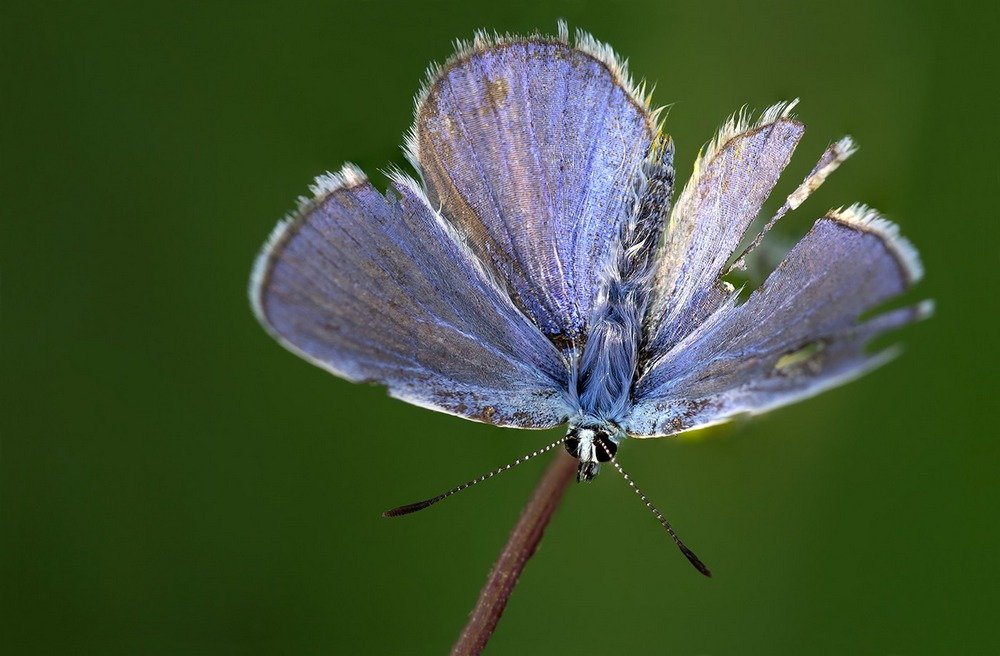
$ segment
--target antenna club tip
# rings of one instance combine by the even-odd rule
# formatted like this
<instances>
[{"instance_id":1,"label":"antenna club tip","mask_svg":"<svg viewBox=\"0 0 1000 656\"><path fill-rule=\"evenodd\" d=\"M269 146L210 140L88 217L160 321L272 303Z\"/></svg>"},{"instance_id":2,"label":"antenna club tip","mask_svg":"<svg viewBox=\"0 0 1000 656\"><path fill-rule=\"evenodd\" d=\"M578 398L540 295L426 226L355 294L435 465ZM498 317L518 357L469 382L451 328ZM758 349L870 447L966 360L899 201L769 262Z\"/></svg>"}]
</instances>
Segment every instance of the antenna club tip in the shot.
<instances>
[{"instance_id":1,"label":"antenna club tip","mask_svg":"<svg viewBox=\"0 0 1000 656\"><path fill-rule=\"evenodd\" d=\"M411 504L401 506L387 510L382 513L382 517L387 518L392 518L407 515L418 511L428 507L440 501L443 497L438 497Z\"/></svg>"},{"instance_id":2,"label":"antenna club tip","mask_svg":"<svg viewBox=\"0 0 1000 656\"><path fill-rule=\"evenodd\" d=\"M677 544L683 554L696 569L707 578L712 578L712 572L691 550L681 543Z\"/></svg>"}]
</instances>

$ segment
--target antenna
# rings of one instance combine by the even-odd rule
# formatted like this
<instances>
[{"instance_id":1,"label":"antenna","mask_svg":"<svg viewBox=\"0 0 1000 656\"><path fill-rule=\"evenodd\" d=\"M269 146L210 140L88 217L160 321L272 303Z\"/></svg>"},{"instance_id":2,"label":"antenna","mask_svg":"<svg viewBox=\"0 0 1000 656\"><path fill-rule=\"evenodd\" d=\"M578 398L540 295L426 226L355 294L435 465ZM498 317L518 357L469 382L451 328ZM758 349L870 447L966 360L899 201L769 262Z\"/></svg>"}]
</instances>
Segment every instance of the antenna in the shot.
<instances>
[{"instance_id":1,"label":"antenna","mask_svg":"<svg viewBox=\"0 0 1000 656\"><path fill-rule=\"evenodd\" d=\"M668 533L682 553L695 568L701 573L707 577L712 577L711 572L705 564L699 559L695 553L686 546L676 533L666 518L659 510L645 495L614 458L609 461L640 498L645 505Z\"/></svg>"},{"instance_id":2,"label":"antenna","mask_svg":"<svg viewBox=\"0 0 1000 656\"><path fill-rule=\"evenodd\" d=\"M506 471L513 467L545 453L564 442L564 437L544 447L519 458L513 462L455 487L439 495L422 501L393 508L382 513L382 517L396 517L409 514L426 508L455 494Z\"/></svg>"}]
</instances>

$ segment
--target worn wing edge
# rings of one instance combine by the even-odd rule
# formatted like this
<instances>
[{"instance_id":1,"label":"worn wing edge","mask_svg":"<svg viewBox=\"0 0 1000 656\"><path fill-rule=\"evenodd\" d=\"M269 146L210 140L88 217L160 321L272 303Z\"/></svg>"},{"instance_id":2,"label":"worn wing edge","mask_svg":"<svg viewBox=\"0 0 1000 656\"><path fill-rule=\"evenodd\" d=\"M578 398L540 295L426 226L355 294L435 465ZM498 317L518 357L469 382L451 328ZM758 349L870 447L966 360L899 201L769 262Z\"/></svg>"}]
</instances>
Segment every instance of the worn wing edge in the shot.
<instances>
[{"instance_id":1,"label":"worn wing edge","mask_svg":"<svg viewBox=\"0 0 1000 656\"><path fill-rule=\"evenodd\" d=\"M755 132L779 121L786 120L801 124L792 112L799 102L797 98L792 100L778 102L765 109L756 120L752 120L752 113L746 105L729 116L713 137L700 151L695 160L691 175L674 203L673 207L664 237L673 229L681 211L689 206L691 198L698 186L702 171L720 154L733 139Z\"/></svg>"},{"instance_id":2,"label":"worn wing edge","mask_svg":"<svg viewBox=\"0 0 1000 656\"><path fill-rule=\"evenodd\" d=\"M628 434L631 439L656 439L675 436L724 424L743 418L764 414L779 408L789 406L813 397L862 377L898 357L902 352L902 346L895 345L886 348L866 360L862 366L848 371L785 397L778 401L750 410L743 410L674 432L660 435ZM930 309L925 311L921 305L915 309L918 314L929 316Z\"/></svg>"},{"instance_id":3,"label":"worn wing edge","mask_svg":"<svg viewBox=\"0 0 1000 656\"><path fill-rule=\"evenodd\" d=\"M309 189L313 197L299 196L297 209L283 217L272 230L258 254L252 268L248 289L248 295L253 313L263 328L284 347L308 361L344 379L344 374L337 372L312 358L284 340L272 327L264 307L262 295L270 276L272 265L280 255L281 250L287 241L296 233L299 226L308 218L310 211L335 192L344 189L349 189L366 184L369 178L355 164L347 162L336 172L328 172L316 177Z\"/></svg>"},{"instance_id":4,"label":"worn wing edge","mask_svg":"<svg viewBox=\"0 0 1000 656\"><path fill-rule=\"evenodd\" d=\"M488 51L522 43L558 44L585 55L604 65L612 76L614 82L625 91L630 100L645 118L651 141L662 132L661 115L665 107L652 107L652 85L647 84L645 80L634 81L629 71L627 60L616 53L610 45L597 39L589 33L577 28L571 45L568 24L563 20L558 20L556 36L546 35L537 32L527 35L503 34L478 29L471 40L457 39L454 43L455 52L442 64L433 63L427 68L424 81L414 99L414 121L404 138L403 153L412 166L420 173L419 142L417 126L423 107L433 88L446 77L449 71L461 65L473 57Z\"/></svg>"},{"instance_id":5,"label":"worn wing edge","mask_svg":"<svg viewBox=\"0 0 1000 656\"><path fill-rule=\"evenodd\" d=\"M924 271L918 251L908 239L901 234L898 224L886 219L876 210L862 203L855 203L845 207L830 209L821 219L832 220L856 230L877 236L899 267L908 289L922 279ZM783 398L779 401L751 410L740 411L672 433L653 435L628 433L630 437L636 439L654 439L673 436L731 422L740 418L760 415L781 407L789 406L858 379L896 358L903 350L899 343L887 347L871 356L860 366ZM933 316L935 305L933 299L925 299L910 307L913 315L908 323L923 321ZM878 316L867 320L878 320Z\"/></svg>"},{"instance_id":6,"label":"worn wing edge","mask_svg":"<svg viewBox=\"0 0 1000 656\"><path fill-rule=\"evenodd\" d=\"M273 327L264 308L263 293L269 279L272 265L279 258L284 244L295 235L301 224L308 220L311 210L320 205L333 193L370 183L367 175L353 163L347 162L336 172L328 172L317 176L309 187L312 197L300 196L296 210L283 217L272 230L258 254L251 271L248 289L248 297L254 316L262 327L279 345L308 363L337 377L355 383L366 381L352 377L306 352L287 340ZM457 232L430 203L421 185L403 172L395 169L387 171L391 182L409 189L426 203L430 211L434 213L436 222L459 247L467 252L477 271L491 284L496 285L503 294L508 293L488 268L473 254ZM397 393L384 384L380 383L389 396L414 406L476 422L503 428L515 428L525 430L545 430L563 423L574 410L566 403L566 415L557 424L533 426L492 423ZM552 381L554 390L565 394L556 380ZM539 338L549 344L547 338L539 332ZM526 318L525 326L535 327Z\"/></svg>"},{"instance_id":7,"label":"worn wing edge","mask_svg":"<svg viewBox=\"0 0 1000 656\"><path fill-rule=\"evenodd\" d=\"M834 221L853 228L879 237L886 249L895 259L909 288L923 278L924 269L917 250L907 238L902 235L898 225L885 218L876 210L862 203L855 203L849 206L830 210L823 218Z\"/></svg>"}]
</instances>

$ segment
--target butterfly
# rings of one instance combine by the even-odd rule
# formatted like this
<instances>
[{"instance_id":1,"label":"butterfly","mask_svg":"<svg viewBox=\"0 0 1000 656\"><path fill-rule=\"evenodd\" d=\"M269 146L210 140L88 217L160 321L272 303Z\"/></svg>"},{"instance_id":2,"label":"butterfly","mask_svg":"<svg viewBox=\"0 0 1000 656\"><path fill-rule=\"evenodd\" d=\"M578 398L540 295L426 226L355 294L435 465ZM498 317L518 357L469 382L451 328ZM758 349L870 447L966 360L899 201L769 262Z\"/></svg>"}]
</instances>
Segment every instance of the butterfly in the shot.
<instances>
[{"instance_id":1,"label":"butterfly","mask_svg":"<svg viewBox=\"0 0 1000 656\"><path fill-rule=\"evenodd\" d=\"M819 219L761 285L746 296L723 278L745 268L771 226L800 205L856 149L849 137L835 142L762 228L750 230L804 132L792 112L795 102L776 104L753 121L742 112L731 117L696 159L693 173L674 203L674 146L644 84L633 83L625 63L608 46L579 30L572 41L563 22L556 36L502 36L479 33L442 66L432 66L415 103L415 120L403 148L419 179L397 168L389 170L390 188L384 195L353 164L316 178L309 198L275 228L255 263L248 292L259 322L282 346L342 379L384 385L392 396L416 405L497 426L542 429L568 424L566 436L527 457L539 455L561 444L578 461L577 480L589 481L609 462L631 483L615 458L622 441L671 435L782 406L848 381L888 361L897 350L867 351L874 337L931 314L929 301L878 313L873 311L916 284L923 271L916 251L893 224L862 204L831 211ZM488 477L491 473L424 502L389 510L388 515L412 513ZM706 575L709 571L676 536L666 519L639 493L690 561Z\"/></svg>"}]
</instances>

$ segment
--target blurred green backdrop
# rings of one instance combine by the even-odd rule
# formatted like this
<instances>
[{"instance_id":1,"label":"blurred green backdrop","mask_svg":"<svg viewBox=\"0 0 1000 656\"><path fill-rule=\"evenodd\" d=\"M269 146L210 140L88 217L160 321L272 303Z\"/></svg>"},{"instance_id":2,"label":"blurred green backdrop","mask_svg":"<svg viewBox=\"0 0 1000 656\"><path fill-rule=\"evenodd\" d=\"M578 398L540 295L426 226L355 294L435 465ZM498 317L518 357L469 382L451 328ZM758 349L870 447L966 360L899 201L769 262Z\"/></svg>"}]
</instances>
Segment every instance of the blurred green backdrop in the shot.
<instances>
[{"instance_id":1,"label":"blurred green backdrop","mask_svg":"<svg viewBox=\"0 0 1000 656\"><path fill-rule=\"evenodd\" d=\"M829 141L850 132L863 149L782 228L795 237L828 207L863 199L886 212L922 250L928 275L913 298L935 297L938 316L901 334L907 354L867 378L807 402L694 439L628 444L621 458L717 575L709 582L687 565L627 488L612 476L571 491L519 585L488 652L495 654L998 654L997 397L996 299L998 160L996 3L770 3L637 1L621 4L578 2L3 3L0 9L2 273L2 612L0 640L5 653L172 654L446 653L543 464L532 464L421 515L390 522L379 511L431 494L519 455L559 434L504 431L409 407L372 388L342 382L284 352L254 323L244 294L251 261L270 229L315 175L351 159L370 172L402 158L398 149L425 66L450 54L450 41L481 27L506 31L554 30L559 16L613 44L671 107L667 127L676 139L680 176L726 115L745 103L756 109L797 95L809 131L775 198L790 191Z\"/></svg>"}]
</instances>

